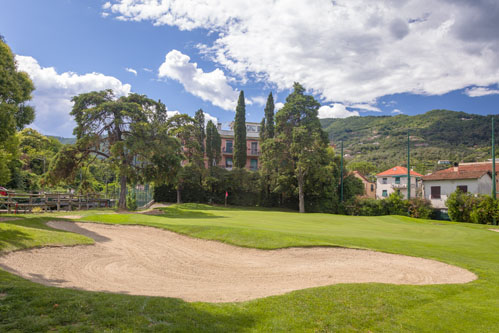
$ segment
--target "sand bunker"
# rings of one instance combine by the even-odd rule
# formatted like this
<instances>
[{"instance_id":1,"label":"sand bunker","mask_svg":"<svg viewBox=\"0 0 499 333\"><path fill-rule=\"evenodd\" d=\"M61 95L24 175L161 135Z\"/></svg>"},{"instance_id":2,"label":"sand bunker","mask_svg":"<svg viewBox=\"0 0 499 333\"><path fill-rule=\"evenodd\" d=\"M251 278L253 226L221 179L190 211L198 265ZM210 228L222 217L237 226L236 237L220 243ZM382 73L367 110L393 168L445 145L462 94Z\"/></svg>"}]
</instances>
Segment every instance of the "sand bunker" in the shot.
<instances>
[{"instance_id":1,"label":"sand bunker","mask_svg":"<svg viewBox=\"0 0 499 333\"><path fill-rule=\"evenodd\" d=\"M213 241L201 240L154 228L137 226L124 226L54 221L48 223L51 227L83 234L96 239L96 245L68 247L49 247L8 253L0 258L0 267L30 280L50 286L141 295L175 297L190 301L221 302L243 301L272 295L276 295L300 289L342 283L357 283L374 282L418 285L429 284L464 283L477 279L475 275L467 270L432 260L363 250L319 247L313 248L293 248L267 251L237 247Z\"/></svg>"},{"instance_id":2,"label":"sand bunker","mask_svg":"<svg viewBox=\"0 0 499 333\"><path fill-rule=\"evenodd\" d=\"M489 229L490 231L499 232L499 229Z\"/></svg>"}]
</instances>

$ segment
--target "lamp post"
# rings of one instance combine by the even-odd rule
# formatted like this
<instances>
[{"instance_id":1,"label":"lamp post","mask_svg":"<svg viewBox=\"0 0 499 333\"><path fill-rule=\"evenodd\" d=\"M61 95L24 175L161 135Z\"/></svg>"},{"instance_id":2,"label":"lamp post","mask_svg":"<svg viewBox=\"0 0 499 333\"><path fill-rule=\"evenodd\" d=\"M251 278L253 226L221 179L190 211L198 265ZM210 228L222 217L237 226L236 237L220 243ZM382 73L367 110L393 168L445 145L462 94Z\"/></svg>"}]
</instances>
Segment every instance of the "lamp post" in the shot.
<instances>
[{"instance_id":1,"label":"lamp post","mask_svg":"<svg viewBox=\"0 0 499 333\"><path fill-rule=\"evenodd\" d=\"M343 149L343 141L341 141L341 155L340 172L340 202L343 202L343 165L343 160L344 156Z\"/></svg>"},{"instance_id":2,"label":"lamp post","mask_svg":"<svg viewBox=\"0 0 499 333\"><path fill-rule=\"evenodd\" d=\"M492 137L491 141L492 147L492 194L491 192L493 202L495 203L497 197L496 194L496 175L495 148L495 136L494 121L494 117L492 117L492 131L491 135ZM497 221L494 214L493 219L493 224L497 226Z\"/></svg>"},{"instance_id":3,"label":"lamp post","mask_svg":"<svg viewBox=\"0 0 499 333\"><path fill-rule=\"evenodd\" d=\"M411 186L410 167L410 140L409 131L408 129L407 138L407 175L408 179L407 184L407 199L410 200L411 194Z\"/></svg>"}]
</instances>

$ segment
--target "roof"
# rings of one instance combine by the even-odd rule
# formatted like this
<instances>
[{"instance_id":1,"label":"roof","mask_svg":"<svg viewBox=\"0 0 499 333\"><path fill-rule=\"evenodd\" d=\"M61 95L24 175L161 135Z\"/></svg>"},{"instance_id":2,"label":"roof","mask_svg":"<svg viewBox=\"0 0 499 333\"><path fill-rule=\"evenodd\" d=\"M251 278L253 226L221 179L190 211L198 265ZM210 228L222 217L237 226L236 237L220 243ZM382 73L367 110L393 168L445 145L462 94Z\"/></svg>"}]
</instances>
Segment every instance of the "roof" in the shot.
<instances>
[{"instance_id":1,"label":"roof","mask_svg":"<svg viewBox=\"0 0 499 333\"><path fill-rule=\"evenodd\" d=\"M354 173L353 174L361 178L365 181L369 183L371 183L363 174L356 170L352 172Z\"/></svg>"},{"instance_id":2,"label":"roof","mask_svg":"<svg viewBox=\"0 0 499 333\"><path fill-rule=\"evenodd\" d=\"M471 171L454 170L454 168L451 168L439 171L434 173L423 177L423 181L443 180L462 179L477 179L487 174L490 176L490 172L486 171L475 170Z\"/></svg>"},{"instance_id":3,"label":"roof","mask_svg":"<svg viewBox=\"0 0 499 333\"><path fill-rule=\"evenodd\" d=\"M406 176L408 172L407 168L400 166L396 166L392 168L391 168L376 175L377 177L388 176ZM424 176L412 170L411 169L410 173L411 176L422 177Z\"/></svg>"},{"instance_id":4,"label":"roof","mask_svg":"<svg viewBox=\"0 0 499 333\"><path fill-rule=\"evenodd\" d=\"M458 169L461 171L492 171L492 163L491 161L489 162L483 162L467 163L463 163L459 164ZM499 163L496 162L496 170L499 171Z\"/></svg>"},{"instance_id":5,"label":"roof","mask_svg":"<svg viewBox=\"0 0 499 333\"><path fill-rule=\"evenodd\" d=\"M223 137L234 137L234 131L228 130L218 130L219 134ZM260 139L260 133L254 132L247 132L246 135L247 139Z\"/></svg>"}]
</instances>

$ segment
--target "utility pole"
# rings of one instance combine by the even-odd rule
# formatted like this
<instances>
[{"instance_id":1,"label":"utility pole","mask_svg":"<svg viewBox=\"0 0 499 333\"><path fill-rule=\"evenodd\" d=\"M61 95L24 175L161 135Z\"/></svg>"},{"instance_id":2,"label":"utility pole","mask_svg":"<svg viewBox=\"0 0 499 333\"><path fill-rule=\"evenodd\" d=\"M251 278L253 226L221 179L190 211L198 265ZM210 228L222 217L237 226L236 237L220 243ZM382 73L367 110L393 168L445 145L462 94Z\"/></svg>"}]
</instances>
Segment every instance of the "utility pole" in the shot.
<instances>
[{"instance_id":1,"label":"utility pole","mask_svg":"<svg viewBox=\"0 0 499 333\"><path fill-rule=\"evenodd\" d=\"M343 160L344 156L343 149L343 141L341 141L341 154L340 177L340 202L343 202Z\"/></svg>"},{"instance_id":2,"label":"utility pole","mask_svg":"<svg viewBox=\"0 0 499 333\"><path fill-rule=\"evenodd\" d=\"M408 179L407 184L407 199L410 200L411 194L411 186L410 167L410 140L409 131L408 129L407 138L407 175Z\"/></svg>"},{"instance_id":3,"label":"utility pole","mask_svg":"<svg viewBox=\"0 0 499 333\"><path fill-rule=\"evenodd\" d=\"M492 144L492 199L495 205L496 197L496 173L495 166L496 168L495 155L495 136L494 121L494 117L492 116ZM493 224L497 226L497 222L495 216L493 216Z\"/></svg>"}]
</instances>

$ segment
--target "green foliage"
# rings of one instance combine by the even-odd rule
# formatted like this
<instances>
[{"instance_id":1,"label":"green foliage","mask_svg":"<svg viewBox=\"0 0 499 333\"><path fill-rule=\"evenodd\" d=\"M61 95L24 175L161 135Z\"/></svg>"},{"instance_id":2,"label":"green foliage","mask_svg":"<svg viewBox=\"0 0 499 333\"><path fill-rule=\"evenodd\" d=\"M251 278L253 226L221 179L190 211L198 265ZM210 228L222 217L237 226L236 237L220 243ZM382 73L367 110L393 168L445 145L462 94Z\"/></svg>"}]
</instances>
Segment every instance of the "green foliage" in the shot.
<instances>
[{"instance_id":1,"label":"green foliage","mask_svg":"<svg viewBox=\"0 0 499 333\"><path fill-rule=\"evenodd\" d=\"M15 136L16 130L20 130L25 126L33 121L35 114L34 109L26 104L31 98L31 94L34 89L33 84L25 72L18 71L13 54L8 46L2 38L0 41L0 185L4 186L8 184L11 178L19 174L21 165L18 161L18 141Z\"/></svg>"},{"instance_id":2,"label":"green foliage","mask_svg":"<svg viewBox=\"0 0 499 333\"><path fill-rule=\"evenodd\" d=\"M348 162L346 166L349 171L357 171L366 176L372 175L376 173L377 167L373 163L362 161L353 161L349 163Z\"/></svg>"},{"instance_id":3,"label":"green foliage","mask_svg":"<svg viewBox=\"0 0 499 333\"><path fill-rule=\"evenodd\" d=\"M219 133L214 123L210 120L207 125L206 132L206 153L208 161L208 166L211 167L218 165L221 159L221 138Z\"/></svg>"},{"instance_id":4,"label":"green foliage","mask_svg":"<svg viewBox=\"0 0 499 333\"><path fill-rule=\"evenodd\" d=\"M474 206L470 214L470 222L480 224L487 224L491 225L495 221L499 221L499 202L492 199L492 197L487 195L478 197L479 203Z\"/></svg>"},{"instance_id":5,"label":"green foliage","mask_svg":"<svg viewBox=\"0 0 499 333\"><path fill-rule=\"evenodd\" d=\"M422 198L411 198L409 201L409 206L408 208L409 212L409 216L416 218L428 219L432 217L433 211L430 201Z\"/></svg>"},{"instance_id":6,"label":"green foliage","mask_svg":"<svg viewBox=\"0 0 499 333\"><path fill-rule=\"evenodd\" d=\"M273 97L272 92L270 92L267 100L266 105L264 110L265 120L263 124L264 126L261 127L265 134L265 138L273 138L274 136L274 101Z\"/></svg>"},{"instance_id":7,"label":"green foliage","mask_svg":"<svg viewBox=\"0 0 499 333\"><path fill-rule=\"evenodd\" d=\"M136 194L134 190L130 190L132 191L128 191L126 199L126 206L128 210L135 211L137 208Z\"/></svg>"},{"instance_id":8,"label":"green foliage","mask_svg":"<svg viewBox=\"0 0 499 333\"><path fill-rule=\"evenodd\" d=\"M445 203L448 209L448 214L452 221L463 222L471 222L471 213L480 200L479 198L470 193L464 193L458 189L450 195Z\"/></svg>"},{"instance_id":9,"label":"green foliage","mask_svg":"<svg viewBox=\"0 0 499 333\"><path fill-rule=\"evenodd\" d=\"M239 95L236 111L234 125L234 167L239 168L244 168L246 164L247 156L246 128L245 105L244 93L242 90Z\"/></svg>"},{"instance_id":10,"label":"green foliage","mask_svg":"<svg viewBox=\"0 0 499 333\"><path fill-rule=\"evenodd\" d=\"M409 204L407 200L404 200L403 196L402 195L399 191L394 191L396 192L391 193L387 198L383 200L386 208L389 215L408 215Z\"/></svg>"},{"instance_id":11,"label":"green foliage","mask_svg":"<svg viewBox=\"0 0 499 333\"><path fill-rule=\"evenodd\" d=\"M464 193L458 189L450 195L445 203L448 209L448 214L452 221L461 222L467 222L481 224L493 224L493 221L499 221L499 205L498 201L494 201L491 196L485 195L474 195L470 193Z\"/></svg>"},{"instance_id":12,"label":"green foliage","mask_svg":"<svg viewBox=\"0 0 499 333\"><path fill-rule=\"evenodd\" d=\"M196 133L196 139L200 147L202 152L205 152L205 140L206 136L205 129L205 118L204 113L202 109L198 109L200 110L196 111L194 119L195 119Z\"/></svg>"}]
</instances>

